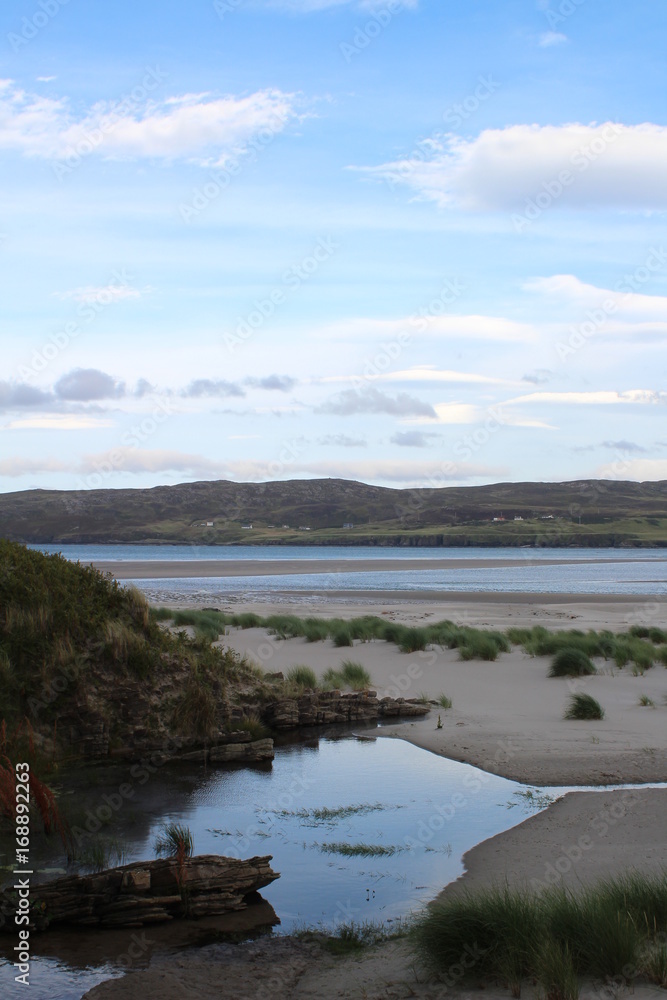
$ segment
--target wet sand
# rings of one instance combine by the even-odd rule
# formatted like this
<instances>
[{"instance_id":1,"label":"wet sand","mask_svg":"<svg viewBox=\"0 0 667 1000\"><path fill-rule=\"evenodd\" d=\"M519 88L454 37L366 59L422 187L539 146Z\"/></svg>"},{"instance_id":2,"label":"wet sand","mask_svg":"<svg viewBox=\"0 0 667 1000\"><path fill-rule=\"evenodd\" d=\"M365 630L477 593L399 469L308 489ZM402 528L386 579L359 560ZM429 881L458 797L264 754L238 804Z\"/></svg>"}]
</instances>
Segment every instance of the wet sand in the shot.
<instances>
[{"instance_id":1,"label":"wet sand","mask_svg":"<svg viewBox=\"0 0 667 1000\"><path fill-rule=\"evenodd\" d=\"M375 559L371 558L359 559L348 558L249 560L244 559L196 560L96 560L90 563L103 572L109 572L121 580L187 578L213 578L310 574L322 575L344 573L396 572L422 570L444 570L505 569L513 567L569 565L574 561L568 558L538 559L527 555L523 557L510 557L498 559L479 557L469 559L455 558L435 558ZM576 564L627 563L628 559L587 559L576 560ZM644 562L655 561L646 557L638 556L631 561Z\"/></svg>"}]
</instances>

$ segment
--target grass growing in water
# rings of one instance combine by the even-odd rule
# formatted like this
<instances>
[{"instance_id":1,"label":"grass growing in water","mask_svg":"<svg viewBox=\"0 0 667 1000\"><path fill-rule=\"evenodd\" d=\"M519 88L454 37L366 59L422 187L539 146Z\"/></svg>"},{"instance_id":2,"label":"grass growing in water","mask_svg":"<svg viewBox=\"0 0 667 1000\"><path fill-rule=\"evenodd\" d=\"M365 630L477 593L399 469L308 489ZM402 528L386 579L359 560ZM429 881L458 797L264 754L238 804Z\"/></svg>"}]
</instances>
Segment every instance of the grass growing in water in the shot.
<instances>
[{"instance_id":1,"label":"grass growing in water","mask_svg":"<svg viewBox=\"0 0 667 1000\"><path fill-rule=\"evenodd\" d=\"M157 857L189 857L193 855L194 845L192 832L186 825L174 823L163 824L161 831L156 838L153 846Z\"/></svg>"},{"instance_id":2,"label":"grass growing in water","mask_svg":"<svg viewBox=\"0 0 667 1000\"><path fill-rule=\"evenodd\" d=\"M572 695L569 706L564 716L565 719L582 720L602 720L605 714L599 702L590 695L585 693L580 693Z\"/></svg>"},{"instance_id":3,"label":"grass growing in water","mask_svg":"<svg viewBox=\"0 0 667 1000\"><path fill-rule=\"evenodd\" d=\"M407 848L394 845L388 845L368 844L364 843L358 844L352 844L345 842L332 842L334 843L322 844L317 845L323 853L331 853L340 855L346 857L389 857Z\"/></svg>"},{"instance_id":4,"label":"grass growing in water","mask_svg":"<svg viewBox=\"0 0 667 1000\"><path fill-rule=\"evenodd\" d=\"M626 974L627 968L634 968L641 974L658 976L661 968L660 937L667 929L667 872L659 877L636 874L601 882L575 894L567 890L552 888L539 895L509 888L480 890L446 900L429 908L417 921L410 936L417 955L436 971L446 974L452 966L462 964L461 956L471 956L467 964L469 978L501 981L518 997L522 982L535 979L546 997L556 1000L576 1000L581 977L603 978Z\"/></svg>"}]
</instances>

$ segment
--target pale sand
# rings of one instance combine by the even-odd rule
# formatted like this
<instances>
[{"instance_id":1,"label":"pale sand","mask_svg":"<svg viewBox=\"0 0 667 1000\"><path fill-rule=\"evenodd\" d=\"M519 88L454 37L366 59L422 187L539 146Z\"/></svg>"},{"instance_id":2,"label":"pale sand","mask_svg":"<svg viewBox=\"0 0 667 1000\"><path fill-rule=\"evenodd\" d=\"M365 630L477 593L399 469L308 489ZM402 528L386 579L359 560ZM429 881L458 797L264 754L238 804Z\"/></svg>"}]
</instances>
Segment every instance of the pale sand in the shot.
<instances>
[{"instance_id":1,"label":"pale sand","mask_svg":"<svg viewBox=\"0 0 667 1000\"><path fill-rule=\"evenodd\" d=\"M449 569L466 570L528 566L571 565L575 560L565 558L536 559L527 554L523 556L510 556L498 559L479 557L469 558L418 558L384 559L372 558L358 559L342 556L318 559L298 558L287 559L153 560L96 560L90 563L101 571L111 573L119 579L213 578L277 575L360 573L377 572L395 573L400 571ZM628 559L602 559L592 557L575 561L578 565L622 562L627 565ZM639 555L632 560L643 563L656 561ZM656 568L662 568L662 563L656 563Z\"/></svg>"},{"instance_id":2,"label":"pale sand","mask_svg":"<svg viewBox=\"0 0 667 1000\"><path fill-rule=\"evenodd\" d=\"M611 661L597 660L598 675L577 680L548 678L549 658L532 658L517 647L492 662L460 661L458 651L438 648L403 655L393 644L377 640L336 649L330 639L312 644L303 639L278 640L263 629L231 630L220 642L261 665L265 671L286 673L295 664L309 665L320 679L328 668L339 668L345 659L353 659L367 668L379 696L417 698L424 694L435 700L442 692L454 701L451 711L436 708L422 720L384 729L382 734L399 736L431 751L526 783L593 785L667 780L667 673L661 665L636 678L630 668L617 669ZM562 718L572 691L590 692L605 709L606 719L593 722L566 721ZM648 695L657 704L655 708L639 707L640 695ZM439 713L444 728L435 729Z\"/></svg>"}]
</instances>

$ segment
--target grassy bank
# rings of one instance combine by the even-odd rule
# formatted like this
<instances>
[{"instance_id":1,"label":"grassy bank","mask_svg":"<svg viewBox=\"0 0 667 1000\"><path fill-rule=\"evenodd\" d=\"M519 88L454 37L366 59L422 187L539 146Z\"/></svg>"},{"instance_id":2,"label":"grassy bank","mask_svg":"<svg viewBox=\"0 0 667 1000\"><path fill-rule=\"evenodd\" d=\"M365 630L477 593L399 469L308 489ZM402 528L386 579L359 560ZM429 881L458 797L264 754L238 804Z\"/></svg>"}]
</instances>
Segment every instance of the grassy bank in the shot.
<instances>
[{"instance_id":1,"label":"grassy bank","mask_svg":"<svg viewBox=\"0 0 667 1000\"><path fill-rule=\"evenodd\" d=\"M51 749L72 752L71 742L96 732L111 744L123 745L134 732L157 738L163 736L204 737L225 727L233 707L262 698L266 684L259 671L233 652L216 648L200 635L193 640L161 629L142 595L134 588L126 588L94 569L71 562L58 555L47 556L18 544L0 540L0 715L11 732L28 720L37 743L49 742Z\"/></svg>"},{"instance_id":2,"label":"grassy bank","mask_svg":"<svg viewBox=\"0 0 667 1000\"><path fill-rule=\"evenodd\" d=\"M605 979L619 977L630 986L639 977L663 986L667 985L667 873L654 877L635 874L599 883L576 893L554 888L537 896L509 888L478 891L433 905L416 923L410 937L419 957L448 983L485 980L500 982L517 998L524 984L536 981L543 995L551 1000L577 1000L581 979Z\"/></svg>"}]
</instances>

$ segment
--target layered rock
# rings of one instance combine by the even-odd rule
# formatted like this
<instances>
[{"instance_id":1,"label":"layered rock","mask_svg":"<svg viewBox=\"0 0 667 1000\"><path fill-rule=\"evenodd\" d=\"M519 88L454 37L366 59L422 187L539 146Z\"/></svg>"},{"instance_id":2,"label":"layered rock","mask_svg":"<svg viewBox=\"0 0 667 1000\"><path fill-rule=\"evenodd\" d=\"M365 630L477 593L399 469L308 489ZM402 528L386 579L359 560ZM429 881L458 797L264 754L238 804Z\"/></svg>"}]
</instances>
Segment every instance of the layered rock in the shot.
<instances>
[{"instance_id":1,"label":"layered rock","mask_svg":"<svg viewBox=\"0 0 667 1000\"><path fill-rule=\"evenodd\" d=\"M44 930L54 924L111 927L138 927L182 917L195 918L214 916L245 909L250 895L267 886L280 876L270 868L271 855L240 860L214 855L203 855L185 859L181 866L175 858L133 863L89 875L67 876L32 888L30 905L31 925L37 930ZM0 892L0 911L12 912L16 906L12 889ZM16 931L12 920L0 922L2 929Z\"/></svg>"},{"instance_id":2,"label":"layered rock","mask_svg":"<svg viewBox=\"0 0 667 1000\"><path fill-rule=\"evenodd\" d=\"M357 723L373 721L383 717L423 716L430 711L430 706L414 700L386 698L378 699L376 691L344 693L338 690L326 692L307 691L297 698L279 700L266 706L263 717L268 725L276 730L336 723Z\"/></svg>"}]
</instances>

